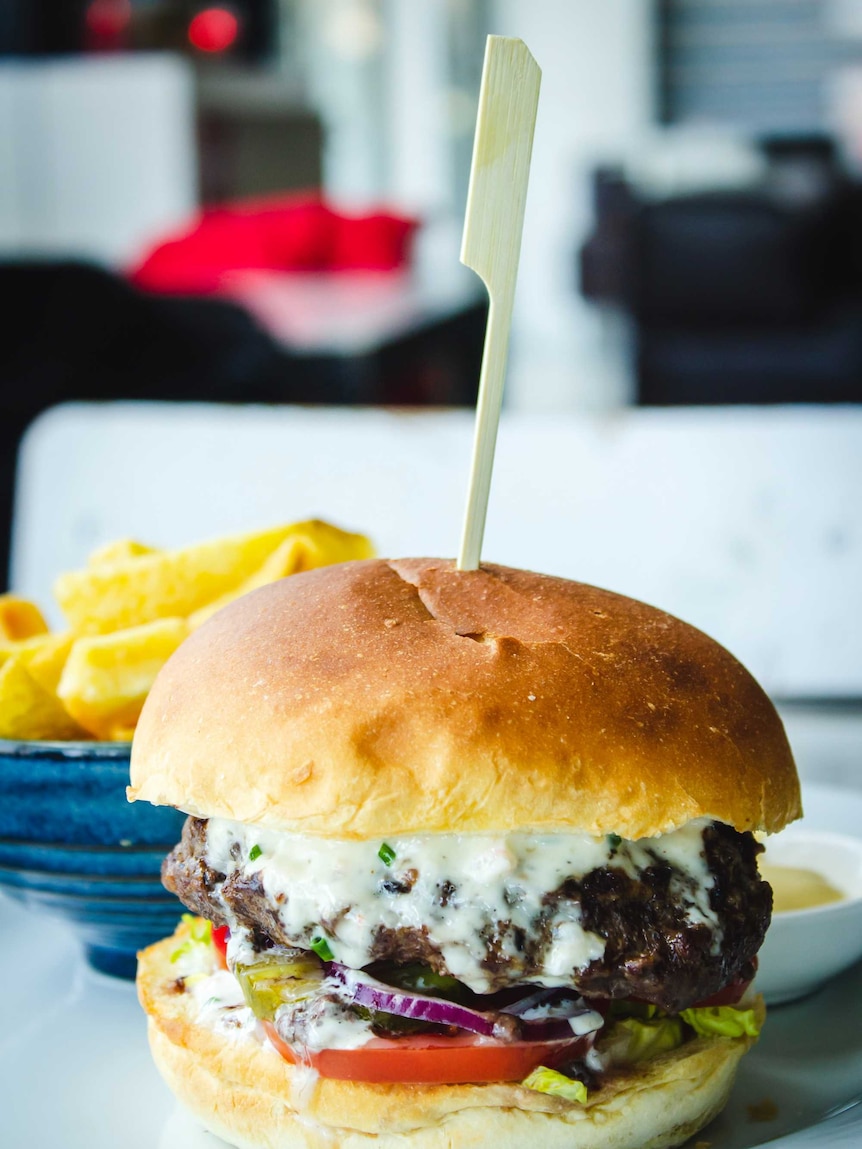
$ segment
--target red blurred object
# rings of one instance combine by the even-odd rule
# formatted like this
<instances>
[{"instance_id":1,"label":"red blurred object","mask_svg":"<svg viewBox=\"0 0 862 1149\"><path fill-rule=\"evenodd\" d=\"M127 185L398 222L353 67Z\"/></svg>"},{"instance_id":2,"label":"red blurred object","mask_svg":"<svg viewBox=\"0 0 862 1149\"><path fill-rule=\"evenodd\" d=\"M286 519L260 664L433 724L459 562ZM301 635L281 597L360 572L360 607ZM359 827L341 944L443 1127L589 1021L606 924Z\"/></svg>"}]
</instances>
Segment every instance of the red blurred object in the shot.
<instances>
[{"instance_id":1,"label":"red blurred object","mask_svg":"<svg viewBox=\"0 0 862 1149\"><path fill-rule=\"evenodd\" d=\"M299 271L331 272L365 270L386 271L404 267L409 261L411 242L418 225L418 220L381 211L355 218L335 211L315 193L250 200L204 210L189 227L158 242L138 265L128 270L130 280L143 289L162 293L199 295L219 292L229 273L238 270Z\"/></svg>"},{"instance_id":2,"label":"red blurred object","mask_svg":"<svg viewBox=\"0 0 862 1149\"><path fill-rule=\"evenodd\" d=\"M126 47L126 37L132 18L131 0L92 0L85 12L85 48L90 51L114 51Z\"/></svg>"},{"instance_id":3,"label":"red blurred object","mask_svg":"<svg viewBox=\"0 0 862 1149\"><path fill-rule=\"evenodd\" d=\"M191 20L188 27L188 38L191 45L200 51L213 54L223 52L233 46L239 35L239 19L230 9L219 7L211 7L199 11Z\"/></svg>"}]
</instances>

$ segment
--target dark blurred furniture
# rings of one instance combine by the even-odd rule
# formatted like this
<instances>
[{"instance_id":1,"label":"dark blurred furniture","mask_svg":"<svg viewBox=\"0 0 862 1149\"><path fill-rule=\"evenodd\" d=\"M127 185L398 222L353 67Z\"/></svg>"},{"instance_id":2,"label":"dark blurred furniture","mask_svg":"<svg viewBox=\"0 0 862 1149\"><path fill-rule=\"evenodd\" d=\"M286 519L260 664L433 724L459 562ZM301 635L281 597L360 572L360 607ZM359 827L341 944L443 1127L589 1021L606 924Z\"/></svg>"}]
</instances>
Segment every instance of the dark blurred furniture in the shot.
<instances>
[{"instance_id":1,"label":"dark blurred furniture","mask_svg":"<svg viewBox=\"0 0 862 1149\"><path fill-rule=\"evenodd\" d=\"M862 400L862 190L839 172L828 140L768 141L769 173L761 186L741 191L717 191L652 200L638 194L619 172L599 172L595 186L596 226L581 252L581 289L588 298L626 311L634 321L638 402L648 404L854 402Z\"/></svg>"},{"instance_id":2,"label":"dark blurred furniture","mask_svg":"<svg viewBox=\"0 0 862 1149\"><path fill-rule=\"evenodd\" d=\"M279 404L291 403L334 404L472 405L475 401L488 305L479 294L461 296L448 307L416 307L399 324L368 324L367 339L348 347L327 344L325 329L293 350L288 340L272 338L242 307L223 300L158 296L139 292L113 274L85 263L0 264L0 295L4 300L4 331L0 346L0 591L7 583L13 488L17 451L24 430L39 412L66 400L113 400L124 399Z\"/></svg>"},{"instance_id":3,"label":"dark blurred furniture","mask_svg":"<svg viewBox=\"0 0 862 1149\"><path fill-rule=\"evenodd\" d=\"M199 190L201 203L211 205L251 196L322 187L323 128L319 116L297 99L296 92L278 75L267 71L221 65L213 68L199 68L197 72L197 107Z\"/></svg>"},{"instance_id":4,"label":"dark blurred furniture","mask_svg":"<svg viewBox=\"0 0 862 1149\"><path fill-rule=\"evenodd\" d=\"M206 4L196 0L137 0L130 4L124 0L3 0L0 4L0 56L73 54L90 51L148 50L196 53L189 24L205 8L227 8L236 18L236 37L216 52L205 53L232 60L263 61L275 55L279 25L278 0L231 0L227 5Z\"/></svg>"}]
</instances>

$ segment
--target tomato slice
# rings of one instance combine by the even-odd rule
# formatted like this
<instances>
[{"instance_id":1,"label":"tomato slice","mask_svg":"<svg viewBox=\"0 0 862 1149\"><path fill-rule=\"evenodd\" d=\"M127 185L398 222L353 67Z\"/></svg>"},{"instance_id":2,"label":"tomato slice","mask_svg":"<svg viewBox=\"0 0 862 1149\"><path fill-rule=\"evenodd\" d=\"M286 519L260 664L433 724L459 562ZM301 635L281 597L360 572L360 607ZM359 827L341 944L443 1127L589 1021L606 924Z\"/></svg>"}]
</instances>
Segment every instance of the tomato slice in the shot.
<instances>
[{"instance_id":1,"label":"tomato slice","mask_svg":"<svg viewBox=\"0 0 862 1149\"><path fill-rule=\"evenodd\" d=\"M746 992L753 979L747 980L738 980L731 983L723 989L696 1004L691 1008L696 1008L737 1004Z\"/></svg>"},{"instance_id":2,"label":"tomato slice","mask_svg":"<svg viewBox=\"0 0 862 1149\"><path fill-rule=\"evenodd\" d=\"M224 970L228 969L226 954L227 941L229 936L229 926L223 926L221 927L213 927L211 936L219 967Z\"/></svg>"},{"instance_id":3,"label":"tomato slice","mask_svg":"<svg viewBox=\"0 0 862 1149\"><path fill-rule=\"evenodd\" d=\"M436 1083L454 1084L488 1082L520 1081L541 1064L553 1068L563 1062L583 1056L592 1045L593 1035L547 1042L494 1042L472 1035L466 1034L452 1037L429 1035L406 1036L395 1039L374 1038L358 1049L327 1049L308 1055L308 1061L323 1077L364 1082L417 1084ZM272 1022L262 1021L268 1037L277 1051L291 1064L301 1060L278 1035Z\"/></svg>"}]
</instances>

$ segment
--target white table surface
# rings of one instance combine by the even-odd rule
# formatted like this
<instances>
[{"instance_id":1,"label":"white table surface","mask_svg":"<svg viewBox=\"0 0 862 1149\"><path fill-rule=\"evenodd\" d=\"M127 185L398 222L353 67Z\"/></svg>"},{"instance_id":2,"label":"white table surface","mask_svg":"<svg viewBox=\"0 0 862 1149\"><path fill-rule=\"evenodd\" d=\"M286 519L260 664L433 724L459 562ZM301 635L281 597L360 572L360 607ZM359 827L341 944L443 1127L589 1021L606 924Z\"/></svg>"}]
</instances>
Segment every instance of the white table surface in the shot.
<instances>
[{"instance_id":1,"label":"white table surface","mask_svg":"<svg viewBox=\"0 0 862 1149\"><path fill-rule=\"evenodd\" d=\"M6 987L0 1025L0 1145L5 1149L164 1149L214 1149L217 1143L179 1112L149 1059L144 1019L131 984L94 973L84 966L75 937L65 924L31 912L0 896L0 983ZM804 780L842 785L862 793L862 711L818 711L791 709L783 713Z\"/></svg>"}]
</instances>

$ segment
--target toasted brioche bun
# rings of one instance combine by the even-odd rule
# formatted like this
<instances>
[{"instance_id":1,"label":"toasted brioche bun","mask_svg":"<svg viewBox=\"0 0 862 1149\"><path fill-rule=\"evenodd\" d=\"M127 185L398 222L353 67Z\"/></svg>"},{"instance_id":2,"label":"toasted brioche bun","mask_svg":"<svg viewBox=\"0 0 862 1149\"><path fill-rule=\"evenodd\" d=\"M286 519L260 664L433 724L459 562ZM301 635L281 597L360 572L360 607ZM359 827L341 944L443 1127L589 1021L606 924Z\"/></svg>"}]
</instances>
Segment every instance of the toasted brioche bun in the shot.
<instances>
[{"instance_id":1,"label":"toasted brioche bun","mask_svg":"<svg viewBox=\"0 0 862 1149\"><path fill-rule=\"evenodd\" d=\"M695 1038L673 1052L605 1078L601 1089L592 1093L585 1104L572 1103L507 1083L478 1085L385 1085L318 1079L284 1061L263 1038L250 1033L236 1038L200 1023L194 996L177 988L177 966L170 961L177 937L163 940L139 955L138 991L147 1016L150 1045L158 1069L175 1095L207 1129L242 1149L370 1149L457 1149L462 1146L494 1145L498 1149L540 1145L545 1149L650 1149L679 1145L713 1118L725 1105L738 1063L753 1042L747 1038Z\"/></svg>"},{"instance_id":2,"label":"toasted brioche bun","mask_svg":"<svg viewBox=\"0 0 862 1149\"><path fill-rule=\"evenodd\" d=\"M713 817L741 830L775 831L800 814L799 785L782 723L759 685L731 654L700 631L644 603L579 583L491 565L467 573L440 559L346 563L290 577L236 601L193 634L163 668L145 704L132 749L130 797L192 813L333 838L361 838L408 833L530 830L620 834L631 839L667 832L697 817Z\"/></svg>"},{"instance_id":3,"label":"toasted brioche bun","mask_svg":"<svg viewBox=\"0 0 862 1149\"><path fill-rule=\"evenodd\" d=\"M801 814L798 780L781 720L759 685L737 660L702 632L653 607L585 584L492 565L460 573L446 560L356 561L296 575L256 591L222 610L186 641L162 669L144 707L132 748L130 798L175 806L199 817L223 817L277 829L335 838L364 838L420 832L505 832L518 829L618 834L630 839L664 833L705 815L744 830L776 831Z\"/></svg>"}]
</instances>

